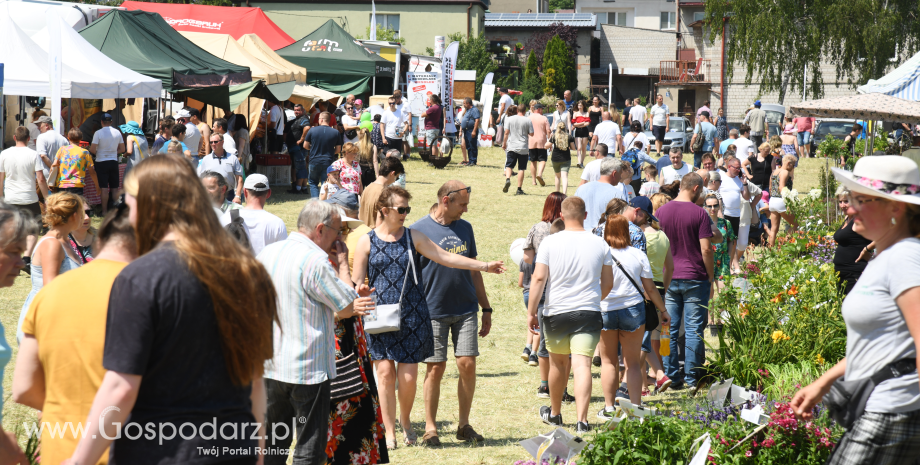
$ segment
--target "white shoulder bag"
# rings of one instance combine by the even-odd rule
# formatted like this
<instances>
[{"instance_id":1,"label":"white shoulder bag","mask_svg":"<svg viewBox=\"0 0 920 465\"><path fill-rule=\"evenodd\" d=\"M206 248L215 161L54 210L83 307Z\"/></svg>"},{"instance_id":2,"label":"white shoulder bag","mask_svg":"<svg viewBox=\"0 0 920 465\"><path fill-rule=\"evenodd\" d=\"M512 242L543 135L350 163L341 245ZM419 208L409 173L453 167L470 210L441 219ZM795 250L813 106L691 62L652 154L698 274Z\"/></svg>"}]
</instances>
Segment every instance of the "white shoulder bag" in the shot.
<instances>
[{"instance_id":1,"label":"white shoulder bag","mask_svg":"<svg viewBox=\"0 0 920 465\"><path fill-rule=\"evenodd\" d=\"M377 305L375 312L376 314L376 320L370 321L364 318L364 328L366 333L371 334L376 334L401 330L400 329L401 303L404 293L410 268L412 269L414 282L418 284L412 251L411 235L407 240L408 263L399 300L396 304ZM411 234L411 231L407 228L404 234Z\"/></svg>"}]
</instances>

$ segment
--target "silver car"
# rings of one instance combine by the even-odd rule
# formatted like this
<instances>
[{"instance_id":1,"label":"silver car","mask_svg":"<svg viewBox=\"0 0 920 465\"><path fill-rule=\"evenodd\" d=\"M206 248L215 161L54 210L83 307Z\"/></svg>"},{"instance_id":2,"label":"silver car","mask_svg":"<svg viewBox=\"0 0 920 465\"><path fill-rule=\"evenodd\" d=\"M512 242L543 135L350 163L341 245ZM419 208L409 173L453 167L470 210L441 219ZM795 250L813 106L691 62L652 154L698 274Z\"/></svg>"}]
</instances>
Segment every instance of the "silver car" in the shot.
<instances>
[{"instance_id":1,"label":"silver car","mask_svg":"<svg viewBox=\"0 0 920 465\"><path fill-rule=\"evenodd\" d=\"M668 131L663 142L663 152L669 151L672 146L681 147L684 152L690 152L689 142L692 137L693 127L686 117L670 117ZM650 121L646 121L644 129L644 133L652 145L656 140L651 130Z\"/></svg>"}]
</instances>

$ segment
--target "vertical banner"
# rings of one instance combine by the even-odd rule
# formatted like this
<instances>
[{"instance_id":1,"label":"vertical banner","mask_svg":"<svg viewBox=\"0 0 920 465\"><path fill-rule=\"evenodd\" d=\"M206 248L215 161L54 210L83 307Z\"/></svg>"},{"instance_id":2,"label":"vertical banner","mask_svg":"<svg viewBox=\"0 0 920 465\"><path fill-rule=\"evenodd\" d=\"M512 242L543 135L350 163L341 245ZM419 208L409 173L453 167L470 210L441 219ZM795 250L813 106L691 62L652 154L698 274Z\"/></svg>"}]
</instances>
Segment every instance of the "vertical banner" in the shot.
<instances>
[{"instance_id":1,"label":"vertical banner","mask_svg":"<svg viewBox=\"0 0 920 465\"><path fill-rule=\"evenodd\" d=\"M445 44L445 40L446 42L445 36L435 36L435 40L434 55L437 58L441 58L444 52Z\"/></svg>"},{"instance_id":2,"label":"vertical banner","mask_svg":"<svg viewBox=\"0 0 920 465\"><path fill-rule=\"evenodd\" d=\"M375 4L373 0L372 1L372 9L370 23L369 40L377 41L376 28L376 15Z\"/></svg>"},{"instance_id":3,"label":"vertical banner","mask_svg":"<svg viewBox=\"0 0 920 465\"><path fill-rule=\"evenodd\" d=\"M406 94L409 101L410 110L413 115L423 115L430 104L430 96L436 94L440 94L440 73L420 72L410 72L405 74L407 75L407 90ZM420 118L417 130L419 134L418 138L420 146L428 146L423 133L424 124Z\"/></svg>"},{"instance_id":4,"label":"vertical banner","mask_svg":"<svg viewBox=\"0 0 920 465\"><path fill-rule=\"evenodd\" d=\"M455 117L455 112L453 99L454 91L454 77L459 46L459 42L451 42L445 49L442 59L442 75L441 96L446 120L444 130L444 134L452 134L456 132Z\"/></svg>"},{"instance_id":5,"label":"vertical banner","mask_svg":"<svg viewBox=\"0 0 920 465\"><path fill-rule=\"evenodd\" d=\"M491 108L494 94L495 84L482 84L482 90L480 100L482 107L481 129L479 135L479 147L491 147L494 135L489 134L489 121L491 114Z\"/></svg>"},{"instance_id":6,"label":"vertical banner","mask_svg":"<svg viewBox=\"0 0 920 465\"><path fill-rule=\"evenodd\" d=\"M67 27L56 13L49 11L50 17L48 23L49 42L48 55L48 64L51 90L50 94L51 114L54 129L61 133L63 127L61 120L62 78L62 63L61 28Z\"/></svg>"}]
</instances>

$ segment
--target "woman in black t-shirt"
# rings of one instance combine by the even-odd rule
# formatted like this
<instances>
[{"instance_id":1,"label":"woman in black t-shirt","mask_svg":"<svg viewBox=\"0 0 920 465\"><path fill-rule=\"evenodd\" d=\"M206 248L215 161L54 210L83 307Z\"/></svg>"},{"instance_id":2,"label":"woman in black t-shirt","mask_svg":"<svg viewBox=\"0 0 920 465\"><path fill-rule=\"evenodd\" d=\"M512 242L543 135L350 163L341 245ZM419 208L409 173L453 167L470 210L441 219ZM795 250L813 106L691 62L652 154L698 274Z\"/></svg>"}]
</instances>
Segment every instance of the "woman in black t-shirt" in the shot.
<instances>
[{"instance_id":1,"label":"woman in black t-shirt","mask_svg":"<svg viewBox=\"0 0 920 465\"><path fill-rule=\"evenodd\" d=\"M872 257L875 246L874 242L867 239L853 231L853 215L847 215L844 221L833 237L837 245L833 260L835 272L838 273L838 287L844 294L848 294L865 269L869 261ZM849 192L842 184L836 191L837 205L842 211L847 212L849 205Z\"/></svg>"},{"instance_id":2,"label":"woman in black t-shirt","mask_svg":"<svg viewBox=\"0 0 920 465\"><path fill-rule=\"evenodd\" d=\"M551 160L555 174L555 179L554 184L556 192L566 193L568 185L568 174L571 164L571 151L576 149L576 139L567 129L565 122L560 122L556 125L556 129L552 134L546 145L547 150L551 149Z\"/></svg>"},{"instance_id":3,"label":"woman in black t-shirt","mask_svg":"<svg viewBox=\"0 0 920 465\"><path fill-rule=\"evenodd\" d=\"M126 204L137 235L139 258L123 269L113 284L108 309L103 365L108 370L97 393L89 417L102 424L81 440L71 460L75 463L95 463L110 444L109 463L135 464L210 463L256 464L256 446L263 447L265 432L254 431L253 422L263 423L266 403L262 374L265 361L273 358L272 325L277 321L275 288L265 268L222 228L201 182L185 159L166 155L145 159L125 178ZM115 422L122 423L121 436L111 441L116 432ZM236 451L232 456L224 452L225 447Z\"/></svg>"}]
</instances>

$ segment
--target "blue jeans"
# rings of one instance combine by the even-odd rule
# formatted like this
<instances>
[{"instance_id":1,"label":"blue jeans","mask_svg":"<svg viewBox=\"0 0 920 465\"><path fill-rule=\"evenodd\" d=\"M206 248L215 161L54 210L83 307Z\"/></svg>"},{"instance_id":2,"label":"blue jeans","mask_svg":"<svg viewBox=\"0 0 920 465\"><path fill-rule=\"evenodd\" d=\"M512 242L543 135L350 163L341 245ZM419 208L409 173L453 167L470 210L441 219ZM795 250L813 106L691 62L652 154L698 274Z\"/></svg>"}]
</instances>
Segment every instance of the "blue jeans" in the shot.
<instances>
[{"instance_id":1,"label":"blue jeans","mask_svg":"<svg viewBox=\"0 0 920 465\"><path fill-rule=\"evenodd\" d=\"M665 306L671 317L670 330L672 336L670 344L671 352L670 356L663 357L664 365L667 376L676 383L686 382L691 385L695 385L701 376L701 368L705 360L705 347L703 339L703 335L708 319L708 312L709 294L711 283L705 280L690 280L676 279L671 281L670 286L666 293ZM684 373L679 373L678 352L678 337L682 321L685 325L686 339Z\"/></svg>"},{"instance_id":2,"label":"blue jeans","mask_svg":"<svg viewBox=\"0 0 920 465\"><path fill-rule=\"evenodd\" d=\"M309 174L306 164L306 154L304 153L304 149L296 144L293 146L288 148L295 172L295 178L299 180L302 179L307 179Z\"/></svg>"},{"instance_id":3,"label":"blue jeans","mask_svg":"<svg viewBox=\"0 0 920 465\"><path fill-rule=\"evenodd\" d=\"M333 161L330 157L321 157L317 159L311 159L309 163L309 175L308 179L310 188L311 198L315 199L319 199L320 195L320 189L322 184L327 177L326 171Z\"/></svg>"},{"instance_id":4,"label":"blue jeans","mask_svg":"<svg viewBox=\"0 0 920 465\"><path fill-rule=\"evenodd\" d=\"M470 165L473 165L477 163L478 155L478 134L474 136L474 130L463 130L464 141L466 145L469 162Z\"/></svg>"}]
</instances>

